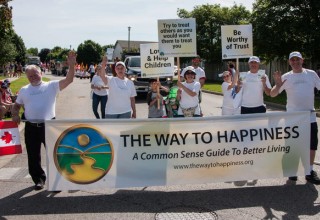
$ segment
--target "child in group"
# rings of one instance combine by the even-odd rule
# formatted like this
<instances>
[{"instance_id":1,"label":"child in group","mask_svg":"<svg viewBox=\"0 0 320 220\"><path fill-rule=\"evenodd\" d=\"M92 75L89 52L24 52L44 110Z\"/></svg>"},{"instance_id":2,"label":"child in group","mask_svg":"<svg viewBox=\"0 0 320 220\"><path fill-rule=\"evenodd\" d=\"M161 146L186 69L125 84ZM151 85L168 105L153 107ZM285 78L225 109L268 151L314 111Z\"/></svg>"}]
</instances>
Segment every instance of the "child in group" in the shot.
<instances>
[{"instance_id":1,"label":"child in group","mask_svg":"<svg viewBox=\"0 0 320 220\"><path fill-rule=\"evenodd\" d=\"M235 85L238 79L238 72L237 70L233 78L232 73L229 71L225 71L221 74L218 75L223 78L224 82L222 84L223 99L222 110L222 115L235 115L240 114L240 105L236 103L238 102L239 104L239 98L241 97L235 97L237 96L236 85Z\"/></svg>"},{"instance_id":2,"label":"child in group","mask_svg":"<svg viewBox=\"0 0 320 220\"><path fill-rule=\"evenodd\" d=\"M178 81L177 84L179 88L177 95L177 99L179 100L180 107L179 105L178 113L179 117L201 117L201 114L199 102L199 94L201 86L200 82L195 81L196 74L195 70L192 66L188 66L184 74L185 81L183 82Z\"/></svg>"},{"instance_id":3,"label":"child in group","mask_svg":"<svg viewBox=\"0 0 320 220\"><path fill-rule=\"evenodd\" d=\"M167 87L161 85L160 82L153 78L152 78L149 80L150 90L147 95L148 111L148 118L161 118L164 116L163 105L163 96L165 96L168 94L169 90ZM159 87L160 93L157 92L158 87Z\"/></svg>"}]
</instances>

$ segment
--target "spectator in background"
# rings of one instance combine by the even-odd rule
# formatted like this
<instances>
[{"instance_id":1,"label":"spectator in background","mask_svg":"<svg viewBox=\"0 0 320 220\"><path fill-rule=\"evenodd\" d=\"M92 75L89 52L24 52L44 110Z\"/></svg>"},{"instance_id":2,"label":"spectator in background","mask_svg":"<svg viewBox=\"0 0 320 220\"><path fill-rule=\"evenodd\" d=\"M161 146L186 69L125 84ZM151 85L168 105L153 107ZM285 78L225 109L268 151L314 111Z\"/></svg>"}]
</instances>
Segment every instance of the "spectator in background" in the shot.
<instances>
[{"instance_id":1,"label":"spectator in background","mask_svg":"<svg viewBox=\"0 0 320 220\"><path fill-rule=\"evenodd\" d=\"M12 101L11 96L7 89L8 89L8 84L7 84L4 82L0 81L0 91L1 95L0 100L0 120L2 120L5 116L7 113L11 112L13 102L12 104Z\"/></svg>"},{"instance_id":2,"label":"spectator in background","mask_svg":"<svg viewBox=\"0 0 320 220\"><path fill-rule=\"evenodd\" d=\"M90 84L92 81L93 77L95 74L95 67L93 61L89 67L88 71L90 74Z\"/></svg>"},{"instance_id":3,"label":"spectator in background","mask_svg":"<svg viewBox=\"0 0 320 220\"><path fill-rule=\"evenodd\" d=\"M316 120L316 114L314 106L314 88L320 89L320 80L319 76L315 72L315 71L303 68L303 64L304 60L300 52L296 51L289 54L289 64L293 70L282 75L278 71L274 73L274 77L275 85L272 89L270 95L274 97L281 93L284 89L286 91L287 99L287 103L286 108L288 112L303 111L309 111L310 113L311 130L310 137L310 143L308 143L310 150L310 167L309 174L304 177L309 182L318 185L320 184L320 180L317 174L313 169L314 162L317 148L318 144L318 126ZM297 176L293 176L288 179L292 181L297 181Z\"/></svg>"},{"instance_id":4,"label":"spectator in background","mask_svg":"<svg viewBox=\"0 0 320 220\"><path fill-rule=\"evenodd\" d=\"M105 84L101 78L100 74L105 74L105 72L101 71L101 65L98 65L96 68L96 75L94 75L94 76L91 83L91 89L93 90L92 99L92 106L93 112L96 118L96 119L105 118L105 114L106 106L108 98L108 88ZM98 106L100 103L101 117L100 116L98 112Z\"/></svg>"}]
</instances>

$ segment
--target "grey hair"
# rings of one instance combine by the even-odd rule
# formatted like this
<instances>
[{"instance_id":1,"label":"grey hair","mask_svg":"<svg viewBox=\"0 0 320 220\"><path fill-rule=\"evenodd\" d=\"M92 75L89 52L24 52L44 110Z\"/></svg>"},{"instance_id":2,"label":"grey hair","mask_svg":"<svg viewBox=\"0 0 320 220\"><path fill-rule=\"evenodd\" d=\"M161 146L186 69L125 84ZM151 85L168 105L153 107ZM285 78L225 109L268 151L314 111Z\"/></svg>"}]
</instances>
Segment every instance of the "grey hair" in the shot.
<instances>
[{"instance_id":1,"label":"grey hair","mask_svg":"<svg viewBox=\"0 0 320 220\"><path fill-rule=\"evenodd\" d=\"M30 65L27 65L25 71L26 72L30 70L36 70L40 75L41 73L42 72L40 67L36 65L32 65L34 64Z\"/></svg>"}]
</instances>

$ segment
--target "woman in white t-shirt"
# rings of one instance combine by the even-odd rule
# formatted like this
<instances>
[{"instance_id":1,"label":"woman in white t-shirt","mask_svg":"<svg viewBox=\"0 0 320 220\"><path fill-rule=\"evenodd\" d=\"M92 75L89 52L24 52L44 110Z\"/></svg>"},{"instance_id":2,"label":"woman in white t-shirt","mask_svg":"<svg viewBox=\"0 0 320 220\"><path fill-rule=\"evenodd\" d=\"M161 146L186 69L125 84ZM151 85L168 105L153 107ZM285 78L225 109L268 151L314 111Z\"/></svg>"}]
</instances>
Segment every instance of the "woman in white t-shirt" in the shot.
<instances>
[{"instance_id":1,"label":"woman in white t-shirt","mask_svg":"<svg viewBox=\"0 0 320 220\"><path fill-rule=\"evenodd\" d=\"M100 76L102 74L106 74L102 71L99 70L102 69L101 65L98 65L96 69L96 75L94 75L92 80L91 83L92 95L92 109L94 114L97 119L104 118L105 118L105 111L108 98L108 88L102 80ZM101 117L100 116L98 112L98 106L100 103Z\"/></svg>"},{"instance_id":2,"label":"woman in white t-shirt","mask_svg":"<svg viewBox=\"0 0 320 220\"><path fill-rule=\"evenodd\" d=\"M237 96L235 89L236 89L235 84L238 78L238 72L237 70L234 76L233 76L231 72L227 71L225 71L220 75L219 73L219 76L223 77L224 82L222 83L221 88L222 86L223 98L222 111L222 115L233 115L240 114L240 106L235 104L236 100L236 96Z\"/></svg>"},{"instance_id":3,"label":"woman in white t-shirt","mask_svg":"<svg viewBox=\"0 0 320 220\"><path fill-rule=\"evenodd\" d=\"M177 95L177 100L179 100L179 104L178 115L181 117L199 117L201 116L199 103L199 92L201 87L200 83L195 81L195 77L196 75L195 71L193 67L189 66L185 72L184 75L185 81L183 82L178 81L177 84L179 88Z\"/></svg>"},{"instance_id":4,"label":"woman in white t-shirt","mask_svg":"<svg viewBox=\"0 0 320 220\"><path fill-rule=\"evenodd\" d=\"M114 77L112 76L105 77L105 73L100 75L103 81L109 88L108 101L106 107L106 118L112 119L125 118L136 118L135 96L137 95L134 84L131 80L126 77L126 68L124 63L120 61L115 64L115 69L117 76ZM106 66L108 58L104 57L102 63L103 72Z\"/></svg>"}]
</instances>

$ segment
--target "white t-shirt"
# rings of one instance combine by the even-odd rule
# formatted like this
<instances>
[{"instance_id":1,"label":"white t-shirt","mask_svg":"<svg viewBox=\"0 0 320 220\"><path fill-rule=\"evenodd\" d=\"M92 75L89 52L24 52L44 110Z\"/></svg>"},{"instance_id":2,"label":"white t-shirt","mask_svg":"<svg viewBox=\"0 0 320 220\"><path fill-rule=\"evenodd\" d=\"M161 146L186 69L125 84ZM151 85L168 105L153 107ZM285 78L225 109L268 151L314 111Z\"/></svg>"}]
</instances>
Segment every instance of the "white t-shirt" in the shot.
<instances>
[{"instance_id":1,"label":"white t-shirt","mask_svg":"<svg viewBox=\"0 0 320 220\"><path fill-rule=\"evenodd\" d=\"M201 67L197 67L195 70L196 74L195 81L198 82L199 82L201 78L206 78L205 72ZM187 68L184 68L181 73L181 77L184 77L185 71L186 73Z\"/></svg>"},{"instance_id":2,"label":"white t-shirt","mask_svg":"<svg viewBox=\"0 0 320 220\"><path fill-rule=\"evenodd\" d=\"M102 80L100 76L96 75L94 75L92 80L91 84L98 87L106 86L104 82ZM103 89L97 90L99 89L94 89L93 92L97 95L101 96L105 96L108 95L108 89Z\"/></svg>"},{"instance_id":3,"label":"white t-shirt","mask_svg":"<svg viewBox=\"0 0 320 220\"><path fill-rule=\"evenodd\" d=\"M314 105L314 88L320 89L320 80L318 75L312 70L307 69L303 69L302 73L293 73L292 71L288 72L282 76L282 81L286 80L279 90L279 94L284 90L286 90L287 96L287 103L286 108L288 112L301 111L308 111L312 112L311 117L311 122L316 122L316 115Z\"/></svg>"},{"instance_id":4,"label":"white t-shirt","mask_svg":"<svg viewBox=\"0 0 320 220\"><path fill-rule=\"evenodd\" d=\"M264 105L264 100L263 96L264 90L263 84L261 81L261 76L260 76L256 73L251 73L250 71L243 77L242 84L243 82L242 89L242 105L240 106L247 107L258 107ZM270 89L271 89L271 85L269 79L267 75L263 75L266 77L266 86Z\"/></svg>"},{"instance_id":5,"label":"white t-shirt","mask_svg":"<svg viewBox=\"0 0 320 220\"><path fill-rule=\"evenodd\" d=\"M188 95L182 88L181 97L181 98L179 102L180 107L179 105L178 113L179 115L183 115L182 109L180 108L186 108L197 107L195 113L196 115L200 115L199 98L199 93L201 86L199 82L195 82L195 81L191 83L183 82L182 83L183 85L189 89L197 94L198 95L191 97L193 96Z\"/></svg>"},{"instance_id":6,"label":"white t-shirt","mask_svg":"<svg viewBox=\"0 0 320 220\"><path fill-rule=\"evenodd\" d=\"M132 81L127 78L123 79L123 80L117 77L109 76L108 77L108 82L109 92L108 101L106 107L106 114L121 114L129 112L132 110L131 106L131 102L130 98L133 97L137 96L136 90Z\"/></svg>"},{"instance_id":7,"label":"white t-shirt","mask_svg":"<svg viewBox=\"0 0 320 220\"><path fill-rule=\"evenodd\" d=\"M242 94L238 93L238 95L237 93L235 100L232 96L232 88L228 90L228 88L230 84L226 82L223 82L222 85L223 98L222 111L222 115L231 115L240 114L240 109L238 104L236 107L235 107L237 99L236 98L240 98L238 97L236 97Z\"/></svg>"},{"instance_id":8,"label":"white t-shirt","mask_svg":"<svg viewBox=\"0 0 320 220\"><path fill-rule=\"evenodd\" d=\"M60 90L59 85L59 81L57 80L47 82L43 82L37 86L33 86L29 84L21 88L18 95L16 102L20 104L24 105L25 111L25 116L27 120L32 122L34 119L36 123L37 122L45 120L49 120L55 117L55 110L56 96Z\"/></svg>"}]
</instances>

